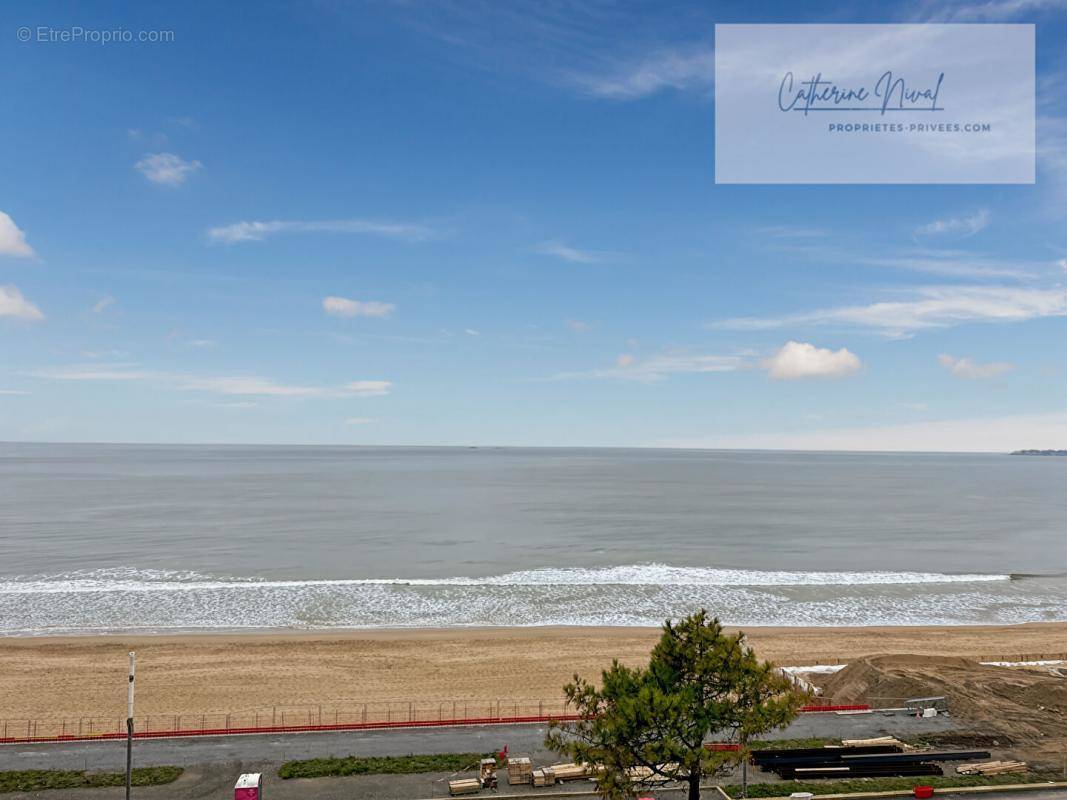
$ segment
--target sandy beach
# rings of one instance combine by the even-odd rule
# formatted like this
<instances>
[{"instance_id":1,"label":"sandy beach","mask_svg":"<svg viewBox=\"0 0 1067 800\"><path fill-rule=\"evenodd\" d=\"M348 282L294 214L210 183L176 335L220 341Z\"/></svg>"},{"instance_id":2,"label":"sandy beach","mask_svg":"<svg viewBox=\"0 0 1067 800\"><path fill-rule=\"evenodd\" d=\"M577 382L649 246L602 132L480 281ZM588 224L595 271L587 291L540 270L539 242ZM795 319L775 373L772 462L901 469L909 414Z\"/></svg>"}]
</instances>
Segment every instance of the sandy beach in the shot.
<instances>
[{"instance_id":1,"label":"sandy beach","mask_svg":"<svg viewBox=\"0 0 1067 800\"><path fill-rule=\"evenodd\" d=\"M361 703L432 704L436 703L559 702L561 686L576 672L593 677L614 658L626 663L642 663L657 636L656 629L618 628L505 628L497 629L257 633L0 639L0 719L123 716L127 650L136 650L138 659L138 715L238 713L275 707L351 707ZM984 660L1024 660L1067 656L1067 623L1039 623L1014 626L839 628L748 628L748 638L762 656L783 665L844 663L863 655L915 653L972 657Z\"/></svg>"}]
</instances>

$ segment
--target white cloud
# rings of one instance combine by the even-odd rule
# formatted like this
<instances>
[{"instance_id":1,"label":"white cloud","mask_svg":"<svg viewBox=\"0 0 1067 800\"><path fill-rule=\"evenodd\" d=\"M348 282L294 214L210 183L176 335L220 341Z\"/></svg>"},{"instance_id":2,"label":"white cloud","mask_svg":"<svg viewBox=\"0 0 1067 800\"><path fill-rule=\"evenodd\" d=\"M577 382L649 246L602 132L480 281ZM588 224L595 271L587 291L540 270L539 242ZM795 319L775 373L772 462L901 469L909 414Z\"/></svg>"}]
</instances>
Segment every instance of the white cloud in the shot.
<instances>
[{"instance_id":1,"label":"white cloud","mask_svg":"<svg viewBox=\"0 0 1067 800\"><path fill-rule=\"evenodd\" d=\"M32 321L44 320L44 316L38 307L23 296L18 288L12 285L0 285L0 317L9 317Z\"/></svg>"},{"instance_id":2,"label":"white cloud","mask_svg":"<svg viewBox=\"0 0 1067 800\"><path fill-rule=\"evenodd\" d=\"M994 362L982 364L974 361L969 358L957 358L947 354L943 354L938 357L939 363L955 377L966 379L986 379L1001 375L1014 369L1014 365L1006 362Z\"/></svg>"},{"instance_id":3,"label":"white cloud","mask_svg":"<svg viewBox=\"0 0 1067 800\"><path fill-rule=\"evenodd\" d=\"M471 328L465 328L464 331L465 334L472 337L477 337L481 335L479 330Z\"/></svg>"},{"instance_id":4,"label":"white cloud","mask_svg":"<svg viewBox=\"0 0 1067 800\"><path fill-rule=\"evenodd\" d=\"M437 235L432 229L419 224L399 222L389 222L359 219L311 221L282 220L266 221L244 221L224 226L210 228L207 233L210 242L229 244L263 240L273 235L285 233L346 233L371 235L411 241L421 241Z\"/></svg>"},{"instance_id":5,"label":"white cloud","mask_svg":"<svg viewBox=\"0 0 1067 800\"><path fill-rule=\"evenodd\" d=\"M566 322L567 327L574 333L585 333L592 329L593 326L589 323L581 320L571 319Z\"/></svg>"},{"instance_id":6,"label":"white cloud","mask_svg":"<svg viewBox=\"0 0 1067 800\"><path fill-rule=\"evenodd\" d=\"M286 385L256 376L222 376L218 377L187 377L179 379L179 388L225 395L250 396L318 397L329 394L331 390L317 386Z\"/></svg>"},{"instance_id":7,"label":"white cloud","mask_svg":"<svg viewBox=\"0 0 1067 800\"><path fill-rule=\"evenodd\" d=\"M23 396L28 395L31 393L24 390L20 390L0 389L0 396Z\"/></svg>"},{"instance_id":8,"label":"white cloud","mask_svg":"<svg viewBox=\"0 0 1067 800\"><path fill-rule=\"evenodd\" d=\"M570 74L571 83L583 92L596 96L623 101L639 99L666 90L708 89L712 85L714 74L714 51L709 45L698 45L688 49L670 48L650 53L639 59L610 65L606 69Z\"/></svg>"},{"instance_id":9,"label":"white cloud","mask_svg":"<svg viewBox=\"0 0 1067 800\"><path fill-rule=\"evenodd\" d=\"M964 452L1008 452L1019 449L1067 449L1067 411L1053 413L921 422L878 426L796 431L752 435L680 437L655 442L657 446L687 448L766 449L826 451Z\"/></svg>"},{"instance_id":10,"label":"white cloud","mask_svg":"<svg viewBox=\"0 0 1067 800\"><path fill-rule=\"evenodd\" d=\"M940 0L935 3L925 3L916 18L925 22L1001 22L1025 15L1032 15L1046 11L1067 10L1067 0L989 0L985 2L965 3L944 2Z\"/></svg>"},{"instance_id":11,"label":"white cloud","mask_svg":"<svg viewBox=\"0 0 1067 800\"><path fill-rule=\"evenodd\" d=\"M391 391L392 382L382 380L366 380L352 381L340 386L285 384L261 377L245 375L215 376L202 376L144 370L131 363L87 364L37 370L31 374L36 377L64 381L132 382L137 381L151 382L172 386L178 390L201 392L226 396L252 397L256 396L275 397L341 398L385 396Z\"/></svg>"},{"instance_id":12,"label":"white cloud","mask_svg":"<svg viewBox=\"0 0 1067 800\"><path fill-rule=\"evenodd\" d=\"M147 155L135 164L135 168L148 180L153 183L170 186L177 186L185 183L189 176L202 168L201 161L187 161L174 153L157 153Z\"/></svg>"},{"instance_id":13,"label":"white cloud","mask_svg":"<svg viewBox=\"0 0 1067 800\"><path fill-rule=\"evenodd\" d=\"M85 364L60 367L39 369L30 374L37 377L63 381L141 381L164 377L160 374L138 369L138 365L131 363L112 363L110 364Z\"/></svg>"},{"instance_id":14,"label":"white cloud","mask_svg":"<svg viewBox=\"0 0 1067 800\"><path fill-rule=\"evenodd\" d=\"M991 213L986 209L980 209L967 217L939 219L918 227L912 234L917 238L922 238L944 236L951 236L961 238L966 238L974 235L987 227L991 221Z\"/></svg>"},{"instance_id":15,"label":"white cloud","mask_svg":"<svg viewBox=\"0 0 1067 800\"><path fill-rule=\"evenodd\" d=\"M104 296L92 306L92 311L97 314L101 314L109 307L116 303L115 297L109 296Z\"/></svg>"},{"instance_id":16,"label":"white cloud","mask_svg":"<svg viewBox=\"0 0 1067 800\"><path fill-rule=\"evenodd\" d=\"M944 328L966 323L1019 322L1037 318L1067 316L1067 291L1059 289L1040 289L1005 287L930 286L910 289L908 299L879 302L865 305L831 308L773 318L736 318L710 323L712 328L738 330L769 330L791 325L847 325L875 329L892 336L908 335L921 330Z\"/></svg>"},{"instance_id":17,"label":"white cloud","mask_svg":"<svg viewBox=\"0 0 1067 800\"><path fill-rule=\"evenodd\" d=\"M790 380L814 377L840 377L856 373L862 366L860 359L850 351L844 348L835 351L796 341L790 341L785 344L771 357L761 362L761 366L766 369L771 379Z\"/></svg>"},{"instance_id":18,"label":"white cloud","mask_svg":"<svg viewBox=\"0 0 1067 800\"><path fill-rule=\"evenodd\" d=\"M618 356L614 366L582 372L567 372L554 375L552 380L593 379L609 379L650 383L662 381L671 374L685 374L730 372L748 368L749 364L740 356L707 355L678 353L667 353L640 359L630 353Z\"/></svg>"},{"instance_id":19,"label":"white cloud","mask_svg":"<svg viewBox=\"0 0 1067 800\"><path fill-rule=\"evenodd\" d=\"M0 211L0 255L16 257L32 257L36 255L33 249L26 241L24 232L20 230L14 221L7 213Z\"/></svg>"},{"instance_id":20,"label":"white cloud","mask_svg":"<svg viewBox=\"0 0 1067 800\"><path fill-rule=\"evenodd\" d=\"M376 420L372 418L362 417L350 417L345 420L345 424L351 426L358 426L374 424Z\"/></svg>"},{"instance_id":21,"label":"white cloud","mask_svg":"<svg viewBox=\"0 0 1067 800\"><path fill-rule=\"evenodd\" d=\"M345 393L360 397L366 397L383 396L390 393L393 385L392 382L383 380L363 380L350 382L344 386Z\"/></svg>"},{"instance_id":22,"label":"white cloud","mask_svg":"<svg viewBox=\"0 0 1067 800\"><path fill-rule=\"evenodd\" d=\"M1067 272L1067 258L1057 260L1057 264L1063 271Z\"/></svg>"},{"instance_id":23,"label":"white cloud","mask_svg":"<svg viewBox=\"0 0 1067 800\"><path fill-rule=\"evenodd\" d=\"M326 296L321 303L325 313L335 316L350 318L361 316L366 317L384 318L390 316L395 309L395 304L373 301L363 301L335 296Z\"/></svg>"},{"instance_id":24,"label":"white cloud","mask_svg":"<svg viewBox=\"0 0 1067 800\"><path fill-rule=\"evenodd\" d=\"M601 263L610 259L611 254L601 252L578 249L556 239L539 243L536 248L537 252L572 263L591 264Z\"/></svg>"}]
</instances>

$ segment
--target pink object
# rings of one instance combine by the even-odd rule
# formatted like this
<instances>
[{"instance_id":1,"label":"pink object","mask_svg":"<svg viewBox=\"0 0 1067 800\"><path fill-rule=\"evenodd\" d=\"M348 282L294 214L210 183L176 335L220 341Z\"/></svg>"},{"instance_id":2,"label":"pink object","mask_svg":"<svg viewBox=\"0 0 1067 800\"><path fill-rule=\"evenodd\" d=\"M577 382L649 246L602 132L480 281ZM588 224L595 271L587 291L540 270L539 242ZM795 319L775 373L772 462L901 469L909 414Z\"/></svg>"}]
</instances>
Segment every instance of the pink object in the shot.
<instances>
[{"instance_id":1,"label":"pink object","mask_svg":"<svg viewBox=\"0 0 1067 800\"><path fill-rule=\"evenodd\" d=\"M234 788L235 794L234 796L235 800L260 800L261 796L261 773L249 773L247 774L242 774L237 781Z\"/></svg>"}]
</instances>

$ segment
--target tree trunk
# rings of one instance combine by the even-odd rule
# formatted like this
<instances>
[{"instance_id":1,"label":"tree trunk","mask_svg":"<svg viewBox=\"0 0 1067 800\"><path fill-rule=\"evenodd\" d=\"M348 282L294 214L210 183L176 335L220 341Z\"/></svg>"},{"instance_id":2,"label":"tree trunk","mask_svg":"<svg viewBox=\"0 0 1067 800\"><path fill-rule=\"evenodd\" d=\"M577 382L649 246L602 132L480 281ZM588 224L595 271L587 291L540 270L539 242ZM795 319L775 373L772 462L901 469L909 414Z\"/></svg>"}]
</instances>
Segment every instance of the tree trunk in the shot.
<instances>
[{"instance_id":1,"label":"tree trunk","mask_svg":"<svg viewBox=\"0 0 1067 800\"><path fill-rule=\"evenodd\" d=\"M700 784L702 775L700 769L695 769L690 771L688 778L688 795L687 800L700 800L701 793L700 788Z\"/></svg>"}]
</instances>

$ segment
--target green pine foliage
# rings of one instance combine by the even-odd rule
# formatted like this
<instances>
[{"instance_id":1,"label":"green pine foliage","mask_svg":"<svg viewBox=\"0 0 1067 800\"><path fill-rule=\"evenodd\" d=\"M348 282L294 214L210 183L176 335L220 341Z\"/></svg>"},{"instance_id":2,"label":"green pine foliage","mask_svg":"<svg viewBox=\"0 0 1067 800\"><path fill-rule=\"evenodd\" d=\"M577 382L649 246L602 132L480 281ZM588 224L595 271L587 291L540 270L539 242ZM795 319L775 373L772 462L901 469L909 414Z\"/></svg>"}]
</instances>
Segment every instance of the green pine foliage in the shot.
<instances>
[{"instance_id":1,"label":"green pine foliage","mask_svg":"<svg viewBox=\"0 0 1067 800\"><path fill-rule=\"evenodd\" d=\"M545 741L549 748L577 762L598 765L597 791L608 800L628 800L642 788L641 780L635 780L634 769L650 771L652 779L677 779L688 783L688 800L699 800L701 779L712 774L728 760L737 760L758 735L787 726L809 698L768 662L761 662L746 643L743 634L727 635L718 621L702 610L675 624L668 621L646 667L632 668L616 663L603 672L600 688L576 675L563 691L582 719L576 722L554 724ZM703 743L712 736L719 740L732 740L743 745L740 753L708 751Z\"/></svg>"}]
</instances>

